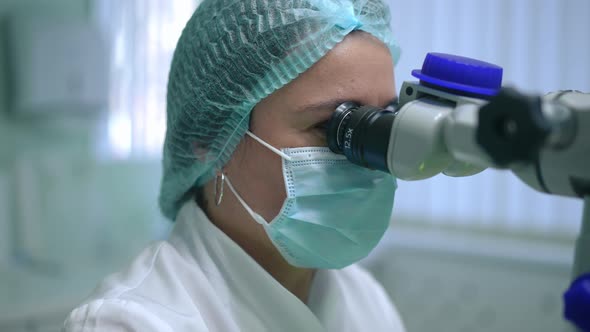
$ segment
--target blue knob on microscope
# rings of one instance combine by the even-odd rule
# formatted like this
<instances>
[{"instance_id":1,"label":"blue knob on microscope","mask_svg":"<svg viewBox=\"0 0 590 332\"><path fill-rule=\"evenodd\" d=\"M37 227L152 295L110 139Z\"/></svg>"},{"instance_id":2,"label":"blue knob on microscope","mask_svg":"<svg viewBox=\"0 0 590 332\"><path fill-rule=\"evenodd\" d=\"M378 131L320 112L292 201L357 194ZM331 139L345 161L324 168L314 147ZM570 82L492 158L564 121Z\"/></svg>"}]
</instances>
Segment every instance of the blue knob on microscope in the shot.
<instances>
[{"instance_id":1,"label":"blue knob on microscope","mask_svg":"<svg viewBox=\"0 0 590 332\"><path fill-rule=\"evenodd\" d=\"M502 67L482 61L470 58L455 55L440 53L428 53L425 59L421 70L416 69L412 71L412 76L419 78L422 85L430 86L437 89L447 90L452 93L469 96L484 98L489 98L497 94L501 88L503 71Z\"/></svg>"},{"instance_id":2,"label":"blue knob on microscope","mask_svg":"<svg viewBox=\"0 0 590 332\"><path fill-rule=\"evenodd\" d=\"M579 276L574 282L573 282L568 290L563 294L564 304L564 314L565 318L572 322L579 328L586 332L590 332L590 273Z\"/></svg>"}]
</instances>

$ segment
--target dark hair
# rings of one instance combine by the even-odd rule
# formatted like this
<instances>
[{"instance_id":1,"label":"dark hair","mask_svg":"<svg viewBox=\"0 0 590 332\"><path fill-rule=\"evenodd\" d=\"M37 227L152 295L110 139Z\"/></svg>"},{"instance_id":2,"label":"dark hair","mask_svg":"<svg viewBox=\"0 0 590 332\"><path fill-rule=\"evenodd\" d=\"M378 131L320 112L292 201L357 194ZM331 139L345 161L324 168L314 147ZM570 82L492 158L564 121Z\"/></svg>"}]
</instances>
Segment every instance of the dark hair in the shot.
<instances>
[{"instance_id":1,"label":"dark hair","mask_svg":"<svg viewBox=\"0 0 590 332\"><path fill-rule=\"evenodd\" d=\"M197 186L199 187L194 186L189 193L190 193L190 195L201 209L202 209L204 212L207 206L207 200L205 196L204 190L204 186Z\"/></svg>"}]
</instances>

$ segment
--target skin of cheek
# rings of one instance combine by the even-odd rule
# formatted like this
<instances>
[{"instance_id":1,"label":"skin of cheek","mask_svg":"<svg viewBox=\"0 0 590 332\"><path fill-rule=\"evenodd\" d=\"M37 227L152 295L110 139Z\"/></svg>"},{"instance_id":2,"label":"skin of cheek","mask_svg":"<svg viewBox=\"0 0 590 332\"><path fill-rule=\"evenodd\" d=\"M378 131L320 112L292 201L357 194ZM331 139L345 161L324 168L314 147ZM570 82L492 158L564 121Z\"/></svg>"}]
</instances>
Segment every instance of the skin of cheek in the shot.
<instances>
[{"instance_id":1,"label":"skin of cheek","mask_svg":"<svg viewBox=\"0 0 590 332\"><path fill-rule=\"evenodd\" d=\"M243 148L237 151L235 156L236 163L230 163L226 169L228 174L232 174L232 181L237 188L241 188L244 193L242 197L251 208L269 222L278 214L286 197L284 182L282 172L282 158L247 135L241 144ZM279 126L273 126L260 117L256 116L258 110L253 110L251 125L251 131L265 141L275 147L280 147L272 137L276 137L281 130Z\"/></svg>"},{"instance_id":2,"label":"skin of cheek","mask_svg":"<svg viewBox=\"0 0 590 332\"><path fill-rule=\"evenodd\" d=\"M282 158L249 136L246 136L234 154L233 161L226 168L226 172L230 176L235 187L244 189L242 197L251 208L269 222L279 213L286 198L286 192L282 170ZM325 146L325 138L321 137L320 130L313 128L317 121L317 117L302 116L301 114L294 114L285 108L285 102L279 98L273 98L262 102L253 110L250 121L250 130L262 140L279 149L283 147Z\"/></svg>"}]
</instances>

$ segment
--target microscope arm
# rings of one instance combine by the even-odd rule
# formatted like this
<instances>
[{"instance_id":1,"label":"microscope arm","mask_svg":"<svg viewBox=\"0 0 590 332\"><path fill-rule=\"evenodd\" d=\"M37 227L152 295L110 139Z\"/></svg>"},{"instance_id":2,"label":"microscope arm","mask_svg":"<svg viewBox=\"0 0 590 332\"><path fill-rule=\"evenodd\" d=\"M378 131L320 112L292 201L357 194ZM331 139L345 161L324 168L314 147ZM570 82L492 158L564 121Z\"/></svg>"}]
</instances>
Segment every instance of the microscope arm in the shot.
<instances>
[{"instance_id":1,"label":"microscope arm","mask_svg":"<svg viewBox=\"0 0 590 332\"><path fill-rule=\"evenodd\" d=\"M590 194L590 94L573 91L564 91L551 93L541 98L525 96L513 90L504 90L479 110L476 138L478 143L492 159L496 167L511 169L521 180L538 191L558 195L583 198Z\"/></svg>"},{"instance_id":2,"label":"microscope arm","mask_svg":"<svg viewBox=\"0 0 590 332\"><path fill-rule=\"evenodd\" d=\"M456 95L410 82L405 82L401 90L397 112L390 137L388 166L392 173L402 180L420 180L442 173L451 176L469 176L480 172L486 168L500 168L512 170L523 182L539 191L552 194L582 198L590 193L590 95L573 91L555 92L541 98L523 95L511 89L505 89L489 101Z\"/></svg>"}]
</instances>

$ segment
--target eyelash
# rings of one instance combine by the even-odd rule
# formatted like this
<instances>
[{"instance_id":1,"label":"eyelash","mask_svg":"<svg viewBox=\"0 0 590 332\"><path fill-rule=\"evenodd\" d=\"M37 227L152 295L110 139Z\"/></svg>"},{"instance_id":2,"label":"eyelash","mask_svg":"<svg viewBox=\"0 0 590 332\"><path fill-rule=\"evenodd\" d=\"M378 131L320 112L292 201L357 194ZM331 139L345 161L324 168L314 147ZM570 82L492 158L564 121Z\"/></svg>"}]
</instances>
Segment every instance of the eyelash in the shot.
<instances>
[{"instance_id":1,"label":"eyelash","mask_svg":"<svg viewBox=\"0 0 590 332\"><path fill-rule=\"evenodd\" d=\"M326 130L327 132L329 120L324 121L320 122L314 126L314 128L325 132Z\"/></svg>"}]
</instances>

